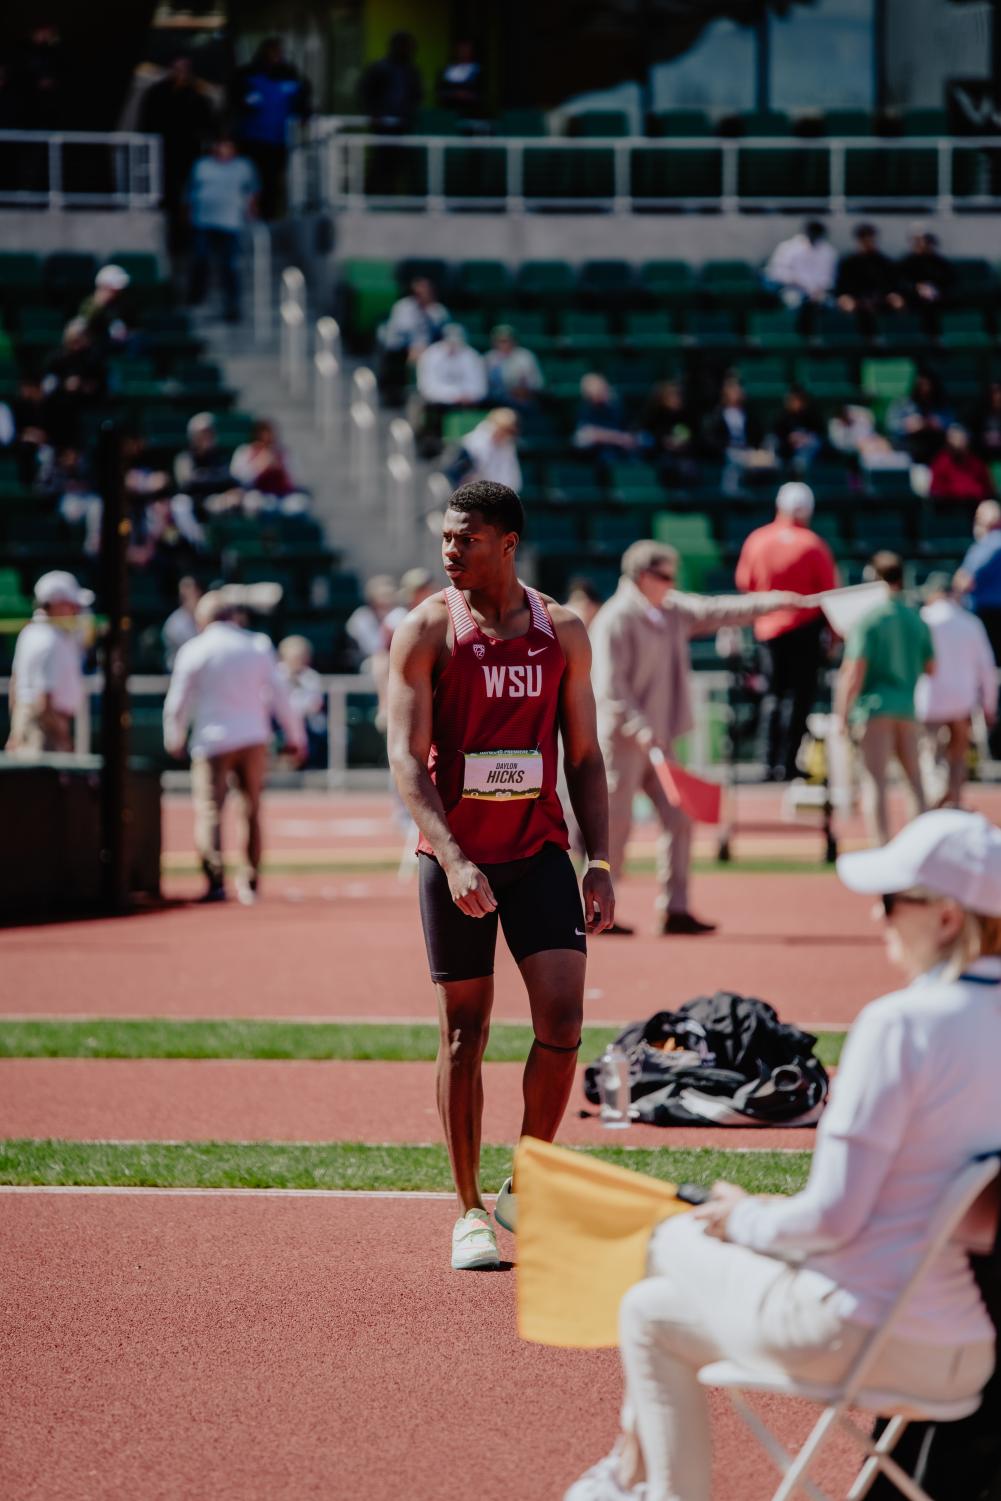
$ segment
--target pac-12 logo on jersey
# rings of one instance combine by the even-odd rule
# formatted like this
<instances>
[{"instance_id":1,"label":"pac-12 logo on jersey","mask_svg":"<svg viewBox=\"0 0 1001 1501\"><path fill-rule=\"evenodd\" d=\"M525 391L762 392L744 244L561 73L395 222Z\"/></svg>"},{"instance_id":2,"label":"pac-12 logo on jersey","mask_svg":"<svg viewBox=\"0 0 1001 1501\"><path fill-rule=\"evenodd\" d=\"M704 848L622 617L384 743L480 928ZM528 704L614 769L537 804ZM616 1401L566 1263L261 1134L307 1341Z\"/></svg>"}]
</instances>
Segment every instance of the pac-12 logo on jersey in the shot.
<instances>
[{"instance_id":1,"label":"pac-12 logo on jersey","mask_svg":"<svg viewBox=\"0 0 1001 1501\"><path fill-rule=\"evenodd\" d=\"M542 696L542 666L516 665L488 666L484 665L482 669L485 681L487 696L491 698L508 697L517 698Z\"/></svg>"},{"instance_id":2,"label":"pac-12 logo on jersey","mask_svg":"<svg viewBox=\"0 0 1001 1501\"><path fill-rule=\"evenodd\" d=\"M486 654L486 647L481 643L478 642L473 644L473 652L477 659L482 661Z\"/></svg>"}]
</instances>

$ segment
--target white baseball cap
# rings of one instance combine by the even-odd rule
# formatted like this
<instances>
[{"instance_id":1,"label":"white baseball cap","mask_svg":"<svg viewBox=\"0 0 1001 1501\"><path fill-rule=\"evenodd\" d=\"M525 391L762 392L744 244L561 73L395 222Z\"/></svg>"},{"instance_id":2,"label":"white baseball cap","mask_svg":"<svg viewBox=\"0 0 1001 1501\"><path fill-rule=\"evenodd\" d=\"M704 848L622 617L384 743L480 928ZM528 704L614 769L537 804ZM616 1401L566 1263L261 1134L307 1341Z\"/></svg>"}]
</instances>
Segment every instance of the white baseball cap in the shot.
<instances>
[{"instance_id":1,"label":"white baseball cap","mask_svg":"<svg viewBox=\"0 0 1001 1501\"><path fill-rule=\"evenodd\" d=\"M128 287L131 279L127 271L122 267L116 264L109 264L102 267L96 275L95 286L99 288L121 291Z\"/></svg>"},{"instance_id":2,"label":"white baseball cap","mask_svg":"<svg viewBox=\"0 0 1001 1501\"><path fill-rule=\"evenodd\" d=\"M81 587L76 578L68 571L54 570L43 575L37 580L34 590L35 599L38 604L44 606L62 602L69 602L82 609L92 605L95 597L93 591Z\"/></svg>"},{"instance_id":3,"label":"white baseball cap","mask_svg":"<svg viewBox=\"0 0 1001 1501\"><path fill-rule=\"evenodd\" d=\"M837 871L843 883L853 891L869 894L895 894L918 888L957 901L964 909L986 916L1001 917L1001 831L981 814L945 808L919 816L884 847L842 855L837 861Z\"/></svg>"},{"instance_id":4,"label":"white baseball cap","mask_svg":"<svg viewBox=\"0 0 1001 1501\"><path fill-rule=\"evenodd\" d=\"M787 482L781 486L776 495L776 508L779 513L792 516L797 515L812 516L815 505L815 499L812 489L804 482Z\"/></svg>"}]
</instances>

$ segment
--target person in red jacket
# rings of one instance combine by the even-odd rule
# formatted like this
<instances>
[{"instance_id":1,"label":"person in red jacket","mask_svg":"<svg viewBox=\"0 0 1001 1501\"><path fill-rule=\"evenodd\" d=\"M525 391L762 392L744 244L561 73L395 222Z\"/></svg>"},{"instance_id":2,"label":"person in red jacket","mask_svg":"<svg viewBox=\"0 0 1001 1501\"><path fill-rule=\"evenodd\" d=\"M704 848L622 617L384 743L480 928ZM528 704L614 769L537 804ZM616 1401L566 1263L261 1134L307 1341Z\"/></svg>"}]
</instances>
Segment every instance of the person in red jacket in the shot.
<instances>
[{"instance_id":1,"label":"person in red jacket","mask_svg":"<svg viewBox=\"0 0 1001 1501\"><path fill-rule=\"evenodd\" d=\"M787 609L763 617L755 626L770 690L765 711L765 750L766 778L786 782L796 776L796 758L815 696L822 655L823 616L819 609ZM809 596L837 586L837 570L829 547L809 526L814 508L814 494L804 482L790 482L780 487L776 499L776 520L752 532L744 542L736 570L736 586L743 592L785 590Z\"/></svg>"},{"instance_id":2,"label":"person in red jacket","mask_svg":"<svg viewBox=\"0 0 1001 1501\"><path fill-rule=\"evenodd\" d=\"M995 486L990 472L983 460L971 450L968 432L958 424L953 424L947 430L945 443L931 463L930 495L934 499L954 500L978 503L995 495Z\"/></svg>"}]
</instances>

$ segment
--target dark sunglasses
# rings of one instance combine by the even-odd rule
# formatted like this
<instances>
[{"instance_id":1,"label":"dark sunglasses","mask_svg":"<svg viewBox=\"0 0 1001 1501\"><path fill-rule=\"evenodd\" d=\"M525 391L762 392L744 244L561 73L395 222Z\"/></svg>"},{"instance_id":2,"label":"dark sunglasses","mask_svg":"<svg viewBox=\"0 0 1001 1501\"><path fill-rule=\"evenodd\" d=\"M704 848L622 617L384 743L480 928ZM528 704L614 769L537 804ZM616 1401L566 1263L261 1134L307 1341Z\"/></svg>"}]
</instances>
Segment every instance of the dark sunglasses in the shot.
<instances>
[{"instance_id":1,"label":"dark sunglasses","mask_svg":"<svg viewBox=\"0 0 1001 1501\"><path fill-rule=\"evenodd\" d=\"M662 581L669 583L675 582L676 575L673 573L667 573L655 568L652 568L647 571Z\"/></svg>"},{"instance_id":2,"label":"dark sunglasses","mask_svg":"<svg viewBox=\"0 0 1001 1501\"><path fill-rule=\"evenodd\" d=\"M890 893L882 895L881 899L884 913L887 918L891 917L896 907L901 904L914 905L928 905L932 899L906 893Z\"/></svg>"}]
</instances>

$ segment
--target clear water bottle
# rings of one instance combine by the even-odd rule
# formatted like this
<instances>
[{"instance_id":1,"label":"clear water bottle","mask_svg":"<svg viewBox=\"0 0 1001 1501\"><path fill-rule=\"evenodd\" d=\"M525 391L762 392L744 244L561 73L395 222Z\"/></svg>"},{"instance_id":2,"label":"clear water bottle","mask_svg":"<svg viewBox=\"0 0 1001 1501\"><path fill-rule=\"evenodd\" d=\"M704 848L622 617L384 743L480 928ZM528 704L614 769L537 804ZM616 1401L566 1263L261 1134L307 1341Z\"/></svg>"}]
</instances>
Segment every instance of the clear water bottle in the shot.
<instances>
[{"instance_id":1,"label":"clear water bottle","mask_svg":"<svg viewBox=\"0 0 1001 1501\"><path fill-rule=\"evenodd\" d=\"M609 1045L601 1059L599 1074L600 1104L600 1116L603 1126L610 1128L625 1128L630 1124L629 1109L631 1101L629 1063L627 1056L621 1048L614 1043Z\"/></svg>"}]
</instances>

